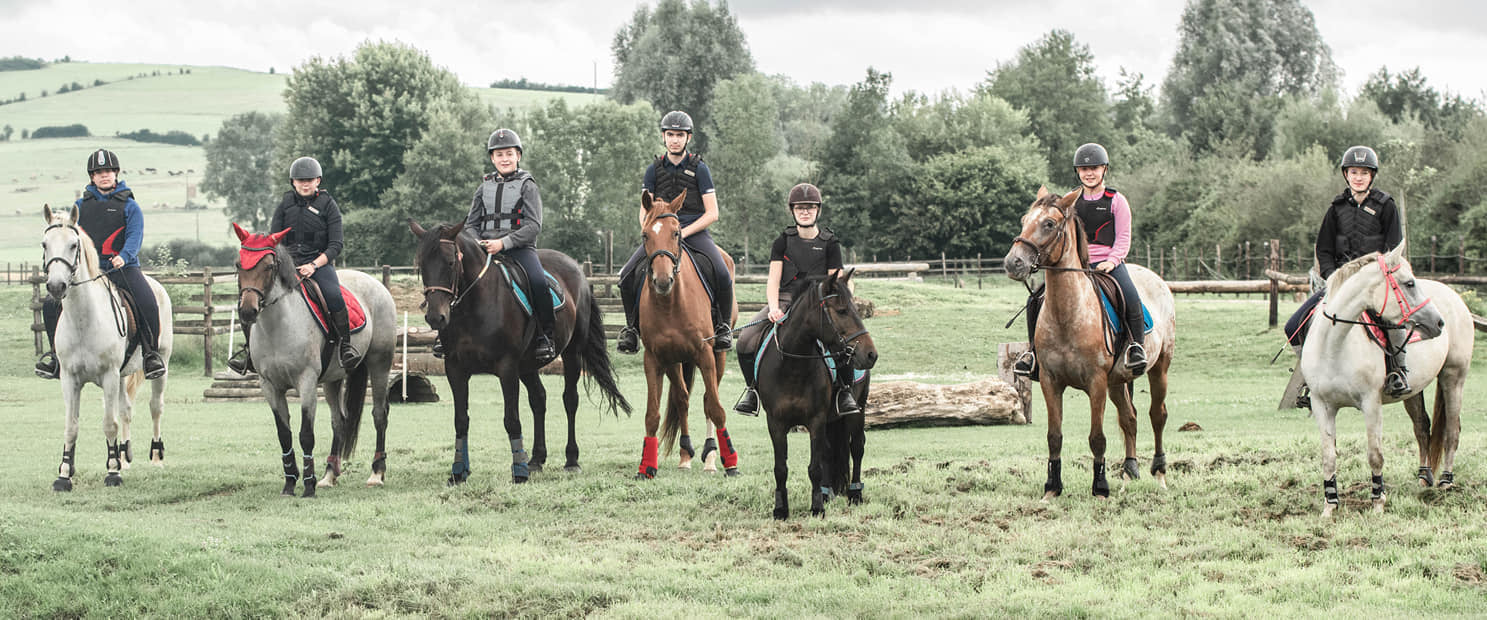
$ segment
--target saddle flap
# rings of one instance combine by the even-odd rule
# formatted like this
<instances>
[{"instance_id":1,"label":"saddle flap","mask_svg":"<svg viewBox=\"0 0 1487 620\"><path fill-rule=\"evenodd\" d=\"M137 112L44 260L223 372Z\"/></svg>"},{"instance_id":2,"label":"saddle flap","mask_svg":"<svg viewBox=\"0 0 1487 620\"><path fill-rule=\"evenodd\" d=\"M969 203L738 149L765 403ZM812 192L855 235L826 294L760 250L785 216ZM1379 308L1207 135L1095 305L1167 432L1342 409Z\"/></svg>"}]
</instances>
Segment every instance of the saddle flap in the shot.
<instances>
[{"instance_id":1,"label":"saddle flap","mask_svg":"<svg viewBox=\"0 0 1487 620\"><path fill-rule=\"evenodd\" d=\"M323 293L317 283L311 279L304 279L300 284L301 295L323 333L328 336L333 333L327 314ZM358 297L345 287L341 285L340 289L347 310L351 333L356 333L362 330L366 324L365 311Z\"/></svg>"},{"instance_id":2,"label":"saddle flap","mask_svg":"<svg viewBox=\"0 0 1487 620\"><path fill-rule=\"evenodd\" d=\"M497 262L502 270L507 284L511 288L524 312L529 316L532 314L529 292L530 287L528 277L524 270L519 263L511 262L509 268L507 261L502 260ZM566 298L566 292L555 277L544 269L544 276L547 278L552 307L555 312L563 306Z\"/></svg>"}]
</instances>

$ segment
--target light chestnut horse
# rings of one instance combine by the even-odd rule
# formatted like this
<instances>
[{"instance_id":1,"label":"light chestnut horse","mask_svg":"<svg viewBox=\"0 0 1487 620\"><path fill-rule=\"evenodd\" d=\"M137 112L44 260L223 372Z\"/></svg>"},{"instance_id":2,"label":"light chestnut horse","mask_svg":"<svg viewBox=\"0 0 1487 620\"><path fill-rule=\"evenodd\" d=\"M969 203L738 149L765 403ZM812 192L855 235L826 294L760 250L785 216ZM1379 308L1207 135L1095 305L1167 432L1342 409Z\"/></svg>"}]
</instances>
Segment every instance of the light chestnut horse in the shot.
<instances>
[{"instance_id":1,"label":"light chestnut horse","mask_svg":"<svg viewBox=\"0 0 1487 620\"><path fill-rule=\"evenodd\" d=\"M1105 475L1106 438L1103 430L1104 402L1107 397L1116 406L1125 448L1124 474L1130 479L1138 476L1136 454L1137 419L1128 384L1135 379L1106 344L1104 309L1088 274L1090 270L1086 236L1073 208L1078 196L1077 190L1061 197L1041 187L1035 200L1021 221L1022 229L1004 260L1004 268L1011 279L1023 281L1036 271L1046 271L1046 298L1033 343L1039 358L1041 387L1047 408L1049 460L1044 502L1061 494L1062 396L1068 386L1087 392L1091 408L1090 448L1094 459L1092 494L1108 498L1109 488ZM1151 396L1150 418L1156 440L1151 472L1165 489L1166 462L1163 447L1163 431L1167 416L1165 404L1169 370L1175 347L1174 297L1162 279L1145 268L1127 263L1127 268L1153 320L1154 329L1144 335L1144 347L1151 354L1147 374Z\"/></svg>"},{"instance_id":2,"label":"light chestnut horse","mask_svg":"<svg viewBox=\"0 0 1487 620\"><path fill-rule=\"evenodd\" d=\"M1412 420L1419 449L1419 480L1428 487L1439 469L1441 489L1455 485L1452 469L1459 438L1463 388L1471 360L1475 333L1468 310L1455 290L1439 282L1416 278L1402 252L1403 244L1386 254L1371 253L1339 267L1328 279L1327 292L1311 325L1301 354L1301 371L1311 389L1311 409L1321 433L1324 501L1323 516L1330 516L1339 503L1336 479L1336 414L1342 406L1361 410L1365 420L1374 512L1381 512L1387 499L1382 476L1382 405L1402 400ZM1366 312L1374 313L1385 322L1385 330L1403 330L1421 334L1425 339L1406 346L1408 380L1414 391L1398 398L1384 395L1384 353L1358 324ZM1433 380L1436 385L1434 421L1426 414L1423 391Z\"/></svg>"},{"instance_id":3,"label":"light chestnut horse","mask_svg":"<svg viewBox=\"0 0 1487 620\"><path fill-rule=\"evenodd\" d=\"M719 400L718 385L725 367L726 353L712 351L713 324L709 297L688 253L683 251L680 220L677 214L686 196L685 190L669 203L655 198L647 191L642 193L641 201L646 213L642 231L644 240L646 280L638 300L640 337L644 344L644 367L647 381L646 434L637 478L650 479L656 475L659 443L666 443L668 453L679 432L683 439L680 468L689 468L691 459L687 438L687 410L694 373L700 371L705 391L703 397L705 414L716 435L726 476L737 476L737 455L726 428L726 413ZM664 424L659 412L664 378L671 379ZM713 267L728 269L731 279L734 266L730 256L723 253L726 264ZM737 321L738 309L735 301L729 321L730 326ZM707 460L705 470L713 470L711 462Z\"/></svg>"}]
</instances>

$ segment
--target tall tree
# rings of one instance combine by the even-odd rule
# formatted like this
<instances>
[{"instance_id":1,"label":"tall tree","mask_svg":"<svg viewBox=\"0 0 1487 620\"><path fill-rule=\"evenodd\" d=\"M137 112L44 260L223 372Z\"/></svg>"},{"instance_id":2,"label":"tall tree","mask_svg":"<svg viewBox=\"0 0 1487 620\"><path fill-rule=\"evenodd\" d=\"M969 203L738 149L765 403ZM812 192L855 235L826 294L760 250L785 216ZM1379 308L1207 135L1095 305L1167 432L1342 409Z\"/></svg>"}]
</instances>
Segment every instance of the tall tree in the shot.
<instances>
[{"instance_id":1,"label":"tall tree","mask_svg":"<svg viewBox=\"0 0 1487 620\"><path fill-rule=\"evenodd\" d=\"M1317 29L1311 12L1297 0L1189 0L1179 25L1179 46L1163 85L1163 105L1170 116L1169 133L1184 136L1198 153L1225 150L1248 153L1262 159L1270 149L1274 114L1280 109L1284 95L1314 96L1335 83L1337 72L1328 48Z\"/></svg>"},{"instance_id":2,"label":"tall tree","mask_svg":"<svg viewBox=\"0 0 1487 620\"><path fill-rule=\"evenodd\" d=\"M708 0L662 0L653 8L641 3L630 21L616 33L612 46L615 63L615 77L612 95L623 104L644 100L660 111L679 109L690 113L697 127L707 127L714 86L719 82L753 70L753 61L743 34L724 0L715 6ZM706 131L696 133L697 149L705 152L708 142Z\"/></svg>"},{"instance_id":3,"label":"tall tree","mask_svg":"<svg viewBox=\"0 0 1487 620\"><path fill-rule=\"evenodd\" d=\"M1359 91L1360 98L1372 100L1393 122L1398 123L1415 118L1431 129L1445 130L1455 138L1460 138L1460 131L1471 119L1483 116L1483 110L1480 103L1463 99L1460 95L1444 96L1428 84L1418 67L1392 75L1386 67L1381 67L1377 72L1371 75Z\"/></svg>"},{"instance_id":4,"label":"tall tree","mask_svg":"<svg viewBox=\"0 0 1487 620\"><path fill-rule=\"evenodd\" d=\"M274 136L284 116L254 111L235 115L224 120L217 133L217 139L205 144L207 162L201 187L208 196L226 200L225 212L231 220L242 223L256 231L264 231L269 223L279 195L288 188L287 166L282 169L274 168L273 147Z\"/></svg>"},{"instance_id":5,"label":"tall tree","mask_svg":"<svg viewBox=\"0 0 1487 620\"><path fill-rule=\"evenodd\" d=\"M726 199L722 230L736 248L741 247L746 261L753 262L758 252L768 250L761 245L771 236L760 226L768 220L771 206L780 204L779 196L774 195L768 163L784 149L784 142L778 131L778 107L767 79L758 73L749 73L719 83L716 88L711 124L714 143L709 161L719 180L726 181L726 193L720 192L720 201Z\"/></svg>"},{"instance_id":6,"label":"tall tree","mask_svg":"<svg viewBox=\"0 0 1487 620\"><path fill-rule=\"evenodd\" d=\"M1089 142L1108 143L1113 134L1109 98L1103 82L1095 75L1094 58L1087 45L1078 43L1070 31L1055 29L1034 43L1022 48L1014 61L1000 65L990 72L983 88L991 94L1004 100L1027 113L1032 133L1042 143L1050 178L1067 178L1074 151L1081 144Z\"/></svg>"},{"instance_id":7,"label":"tall tree","mask_svg":"<svg viewBox=\"0 0 1487 620\"><path fill-rule=\"evenodd\" d=\"M380 198L405 169L404 157L410 145L416 144L430 122L430 110L443 101L463 105L477 105L474 98L449 71L434 66L426 54L402 44L381 42L360 44L352 58L327 61L317 57L294 69L284 93L289 113L276 142L276 162L286 168L297 156L316 156L325 171L323 184L349 212L357 207L378 207Z\"/></svg>"},{"instance_id":8,"label":"tall tree","mask_svg":"<svg viewBox=\"0 0 1487 620\"><path fill-rule=\"evenodd\" d=\"M893 221L893 205L908 195L904 184L909 180L913 164L903 139L893 127L888 100L892 76L869 68L864 80L851 86L845 108L832 120L832 133L823 147L820 161L820 187L823 193L823 220L841 234L845 246L884 247L881 241L902 231Z\"/></svg>"}]
</instances>

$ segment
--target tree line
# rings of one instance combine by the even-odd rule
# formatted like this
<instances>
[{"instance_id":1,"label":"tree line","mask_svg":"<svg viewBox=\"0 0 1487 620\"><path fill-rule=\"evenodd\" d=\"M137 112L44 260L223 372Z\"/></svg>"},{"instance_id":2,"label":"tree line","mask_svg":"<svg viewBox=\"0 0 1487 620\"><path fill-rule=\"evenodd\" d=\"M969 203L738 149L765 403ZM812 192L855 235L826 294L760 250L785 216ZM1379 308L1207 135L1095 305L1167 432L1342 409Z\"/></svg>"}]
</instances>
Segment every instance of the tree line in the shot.
<instances>
[{"instance_id":1,"label":"tree line","mask_svg":"<svg viewBox=\"0 0 1487 620\"><path fill-rule=\"evenodd\" d=\"M892 94L893 75L866 67L862 80L850 86L809 84L757 73L743 33L724 2L666 0L639 7L614 36L615 80L606 100L574 107L558 100L528 111L484 107L450 74L417 50L395 43L365 43L348 58L311 60L294 69L286 90L287 114L248 113L227 120L207 149L206 192L226 199L231 217L262 230L287 183L287 164L299 155L315 155L327 170L324 183L346 210L349 263L408 263L413 248L403 221L452 222L463 218L487 162L484 139L496 126L516 129L526 145L523 164L541 183L546 219L540 244L579 257L603 258L605 233L613 231L617 253L638 241L635 219L642 170L662 149L656 120L668 109L688 110L697 124L693 147L714 170L722 216L714 235L726 250L757 263L779 229L790 222L783 201L788 187L805 180L821 186L825 201L822 220L860 255L1001 255L1017 232L1019 219L1040 184L1067 191L1077 184L1071 163L1074 147L1085 142L1103 143L1113 159L1108 181L1131 199L1137 242L1196 251L1281 237L1288 247L1309 247L1325 207L1344 186L1335 165L1343 150L1356 143L1375 146L1383 162L1377 183L1406 209L1409 239L1466 239L1469 255L1487 248L1487 202L1466 186L1487 171L1487 126L1482 102L1439 91L1416 69L1377 68L1351 99L1340 92L1338 71L1308 9L1297 0L1189 0L1178 25L1179 46L1160 86L1124 69L1114 85L1100 79L1094 55L1067 30L1052 29L964 91Z\"/></svg>"}]
</instances>

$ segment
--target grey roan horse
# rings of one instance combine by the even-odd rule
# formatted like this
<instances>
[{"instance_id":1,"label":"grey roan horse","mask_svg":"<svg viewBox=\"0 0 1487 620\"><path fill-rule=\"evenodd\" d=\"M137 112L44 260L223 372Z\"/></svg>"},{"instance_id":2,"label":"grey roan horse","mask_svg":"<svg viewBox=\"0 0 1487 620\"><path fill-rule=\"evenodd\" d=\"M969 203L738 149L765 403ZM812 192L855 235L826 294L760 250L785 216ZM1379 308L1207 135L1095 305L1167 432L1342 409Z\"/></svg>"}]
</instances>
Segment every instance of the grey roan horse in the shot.
<instances>
[{"instance_id":1,"label":"grey roan horse","mask_svg":"<svg viewBox=\"0 0 1487 620\"><path fill-rule=\"evenodd\" d=\"M352 336L354 346L365 353L359 365L348 372L334 362L334 352L326 347L326 338L297 288L300 281L289 253L279 243L287 230L269 235L253 234L233 225L242 244L237 271L239 289L238 313L242 323L254 325L249 354L259 375L261 388L274 414L281 449L285 482L282 494L293 495L301 473L295 462L286 392L292 387L298 391L301 411L300 446L303 452L304 497L313 497L317 487L314 469L316 386L323 383L326 401L332 412L333 439L325 477L318 486L334 486L343 460L350 457L356 445L368 380L371 384L377 445L367 486L381 486L385 475L385 439L388 410L388 377L396 342L396 315L393 297L377 280L360 272L344 271L338 274L343 287L355 295L363 305L367 319L366 327Z\"/></svg>"}]
</instances>

